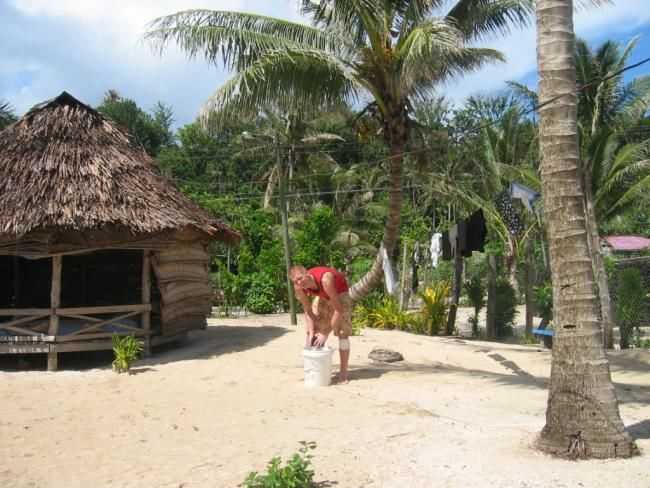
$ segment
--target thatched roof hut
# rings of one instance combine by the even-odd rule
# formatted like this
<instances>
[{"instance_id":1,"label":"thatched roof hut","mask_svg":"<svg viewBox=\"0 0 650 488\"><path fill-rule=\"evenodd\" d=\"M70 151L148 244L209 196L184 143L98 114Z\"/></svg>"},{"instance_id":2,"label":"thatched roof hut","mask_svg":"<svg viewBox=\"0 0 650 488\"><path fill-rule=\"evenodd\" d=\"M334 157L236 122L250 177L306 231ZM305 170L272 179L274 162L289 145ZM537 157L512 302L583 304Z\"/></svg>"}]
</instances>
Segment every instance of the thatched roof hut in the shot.
<instances>
[{"instance_id":1,"label":"thatched roof hut","mask_svg":"<svg viewBox=\"0 0 650 488\"><path fill-rule=\"evenodd\" d=\"M233 242L238 238L238 234L198 206L172 185L146 153L136 145L128 134L107 117L64 92L57 97L35 107L21 119L0 133L0 252L13 247L17 250L28 245L32 252L64 252L74 248L93 247L165 236L183 231L203 235L207 238Z\"/></svg>"},{"instance_id":2,"label":"thatched roof hut","mask_svg":"<svg viewBox=\"0 0 650 488\"><path fill-rule=\"evenodd\" d=\"M239 238L238 233L201 208L182 193L160 172L155 163L126 132L107 117L64 92L57 97L34 107L22 118L0 133L0 276L0 320L0 352L18 352L16 344L41 344L56 363L56 352L81 349L58 347L73 340L62 335L59 326L62 320L88 316L72 335L76 343L104 340L114 333L139 333L149 341L157 336L172 337L205 324L205 312L209 305L208 244L212 239L234 244ZM142 315L140 323L120 329L128 306L130 315ZM137 300L123 292L126 284L141 293ZM135 285L133 269L139 266L142 270ZM116 280L125 282L112 289L106 283ZM46 319L47 327L34 325L40 319ZM158 323L149 324L151 311ZM89 266L96 274L89 278ZM119 275L119 266L128 276ZM96 317L103 313L113 317ZM25 280L34 280L27 287ZM52 285L44 288L42 281ZM155 273L150 277L150 265Z\"/></svg>"}]
</instances>

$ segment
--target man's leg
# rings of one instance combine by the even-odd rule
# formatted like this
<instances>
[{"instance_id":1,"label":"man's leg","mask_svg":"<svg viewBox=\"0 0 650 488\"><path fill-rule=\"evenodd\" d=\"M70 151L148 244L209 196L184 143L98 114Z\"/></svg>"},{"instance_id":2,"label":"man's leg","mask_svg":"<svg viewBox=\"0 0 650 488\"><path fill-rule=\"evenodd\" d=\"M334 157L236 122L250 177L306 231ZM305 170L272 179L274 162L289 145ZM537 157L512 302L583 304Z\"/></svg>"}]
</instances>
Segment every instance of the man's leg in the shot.
<instances>
[{"instance_id":1,"label":"man's leg","mask_svg":"<svg viewBox=\"0 0 650 488\"><path fill-rule=\"evenodd\" d=\"M348 384L348 376L347 372L349 359L350 355L350 341L347 333L341 332L339 336L339 344L340 366L340 371L338 380L338 384Z\"/></svg>"}]
</instances>

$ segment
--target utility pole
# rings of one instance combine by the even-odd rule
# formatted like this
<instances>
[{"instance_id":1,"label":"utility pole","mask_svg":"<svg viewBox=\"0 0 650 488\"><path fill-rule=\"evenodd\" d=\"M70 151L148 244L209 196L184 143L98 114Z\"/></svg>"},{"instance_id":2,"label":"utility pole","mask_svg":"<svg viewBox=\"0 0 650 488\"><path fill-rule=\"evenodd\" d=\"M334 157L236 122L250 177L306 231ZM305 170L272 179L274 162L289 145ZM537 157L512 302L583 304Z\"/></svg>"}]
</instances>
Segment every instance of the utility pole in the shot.
<instances>
[{"instance_id":1,"label":"utility pole","mask_svg":"<svg viewBox=\"0 0 650 488\"><path fill-rule=\"evenodd\" d=\"M297 325L295 301L293 286L289 276L291 265L291 254L288 227L287 207L286 203L284 181L282 160L280 150L279 138L277 134L274 137L274 141L277 163L279 194L281 217L283 232L283 238L286 267L286 277L288 290L289 306L291 317L291 325Z\"/></svg>"}]
</instances>

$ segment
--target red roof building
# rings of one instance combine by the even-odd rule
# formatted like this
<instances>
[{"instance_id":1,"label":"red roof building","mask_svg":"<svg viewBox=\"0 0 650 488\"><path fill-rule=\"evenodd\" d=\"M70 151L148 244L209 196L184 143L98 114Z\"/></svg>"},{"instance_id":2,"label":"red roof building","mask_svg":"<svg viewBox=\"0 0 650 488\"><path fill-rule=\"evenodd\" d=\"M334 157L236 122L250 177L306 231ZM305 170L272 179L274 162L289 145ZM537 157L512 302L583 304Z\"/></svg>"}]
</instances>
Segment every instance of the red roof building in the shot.
<instances>
[{"instance_id":1,"label":"red roof building","mask_svg":"<svg viewBox=\"0 0 650 488\"><path fill-rule=\"evenodd\" d=\"M606 236L601 238L604 250L606 254L613 253L638 253L650 249L650 238L638 236Z\"/></svg>"}]
</instances>

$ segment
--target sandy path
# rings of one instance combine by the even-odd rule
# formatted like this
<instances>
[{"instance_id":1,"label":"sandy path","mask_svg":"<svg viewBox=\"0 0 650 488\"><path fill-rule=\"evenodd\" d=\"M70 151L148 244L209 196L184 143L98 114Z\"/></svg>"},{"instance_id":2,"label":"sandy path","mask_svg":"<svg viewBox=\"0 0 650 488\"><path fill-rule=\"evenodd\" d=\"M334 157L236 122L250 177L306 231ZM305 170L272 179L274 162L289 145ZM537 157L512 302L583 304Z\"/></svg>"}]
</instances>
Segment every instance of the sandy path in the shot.
<instances>
[{"instance_id":1,"label":"sandy path","mask_svg":"<svg viewBox=\"0 0 650 488\"><path fill-rule=\"evenodd\" d=\"M312 468L324 486L357 487L454 487L477 486L504 487L650 487L650 353L643 351L612 352L610 359L622 416L645 454L629 460L572 462L553 459L529 448L544 423L551 353L538 347L417 336L399 332L367 330L352 339L351 382L345 386L309 389L303 384L301 348L304 328L287 326L287 315L212 319L207 330L193 333L183 348L164 351L137 364L132 375L116 375L104 364L85 371L0 371L0 395L3 400L0 421L0 487L235 487L253 468L262 472L271 456L288 457L298 450L298 440L316 441ZM375 345L400 351L406 360L392 364L375 364L366 357Z\"/></svg>"}]
</instances>

